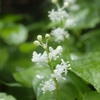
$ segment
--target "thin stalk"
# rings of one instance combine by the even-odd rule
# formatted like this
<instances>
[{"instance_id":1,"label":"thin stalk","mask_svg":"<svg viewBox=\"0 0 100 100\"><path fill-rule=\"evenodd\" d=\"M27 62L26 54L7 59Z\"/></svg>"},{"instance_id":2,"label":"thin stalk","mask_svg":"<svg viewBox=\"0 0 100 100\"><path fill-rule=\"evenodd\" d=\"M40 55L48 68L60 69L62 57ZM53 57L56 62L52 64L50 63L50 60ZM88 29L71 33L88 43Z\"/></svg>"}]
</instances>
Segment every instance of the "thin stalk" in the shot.
<instances>
[{"instance_id":1,"label":"thin stalk","mask_svg":"<svg viewBox=\"0 0 100 100\"><path fill-rule=\"evenodd\" d=\"M56 86L56 94L57 98L56 96L57 100L60 100L60 95L59 86L57 81L56 78L53 78L54 81ZM52 74L54 74L54 71L51 65L51 62L49 57L48 48L46 48L46 51L48 60L48 64Z\"/></svg>"},{"instance_id":2,"label":"thin stalk","mask_svg":"<svg viewBox=\"0 0 100 100\"><path fill-rule=\"evenodd\" d=\"M55 77L54 80L54 81L56 85L56 90L57 100L60 100L60 92L58 83Z\"/></svg>"},{"instance_id":3,"label":"thin stalk","mask_svg":"<svg viewBox=\"0 0 100 100\"><path fill-rule=\"evenodd\" d=\"M70 60L71 60L69 47L68 43L68 39L65 38L65 35L64 37L64 41L67 47L66 49L67 53L68 57L67 55L69 61ZM64 24L64 20L61 20L61 24L62 28L64 28L65 30Z\"/></svg>"},{"instance_id":4,"label":"thin stalk","mask_svg":"<svg viewBox=\"0 0 100 100\"><path fill-rule=\"evenodd\" d=\"M64 41L67 47L66 48L67 53L68 57L68 60L71 60L69 47L68 42L68 38L67 40L64 36Z\"/></svg>"}]
</instances>

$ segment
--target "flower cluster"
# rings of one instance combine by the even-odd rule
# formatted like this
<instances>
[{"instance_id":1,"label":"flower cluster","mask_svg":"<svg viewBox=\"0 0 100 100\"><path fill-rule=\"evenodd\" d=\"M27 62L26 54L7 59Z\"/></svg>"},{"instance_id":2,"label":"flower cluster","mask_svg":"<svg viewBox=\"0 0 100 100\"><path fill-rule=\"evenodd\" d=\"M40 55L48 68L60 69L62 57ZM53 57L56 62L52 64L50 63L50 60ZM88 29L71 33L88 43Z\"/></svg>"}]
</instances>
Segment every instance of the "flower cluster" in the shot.
<instances>
[{"instance_id":1,"label":"flower cluster","mask_svg":"<svg viewBox=\"0 0 100 100\"><path fill-rule=\"evenodd\" d=\"M48 44L48 40L50 37L50 35L48 34L45 35L46 41L46 43L43 43L42 38L42 36L40 35L37 36L37 40L34 41L34 43L37 47L39 45L43 47L44 48L44 52L42 54L40 53L35 52L37 51L33 51L32 60L31 58L32 62L38 63L36 64L41 64L43 63L48 64L48 65L50 68L51 70L52 68L51 72L51 76L50 74L51 78L50 79L46 81L42 84L42 88L41 88L44 94L46 90L47 91L52 91L56 89L56 84L54 80L59 80L59 78L64 79L65 81L65 77L62 76L62 73L66 73L64 74L66 75L68 71L70 68L69 69L70 65L69 62L65 62L62 58L61 60L61 64L57 64L54 70L52 66L51 65L51 64L49 66L49 62L50 63L52 63L52 60L56 60L60 56L62 52L62 48L61 46L57 46L57 47L58 48L54 49L50 46L49 48ZM38 76L39 78L41 77L39 76Z\"/></svg>"},{"instance_id":2,"label":"flower cluster","mask_svg":"<svg viewBox=\"0 0 100 100\"><path fill-rule=\"evenodd\" d=\"M39 53L39 54L35 51L34 50L32 58L32 62L34 62L38 64L45 63L47 63L47 55L45 51L43 54Z\"/></svg>"},{"instance_id":3,"label":"flower cluster","mask_svg":"<svg viewBox=\"0 0 100 100\"><path fill-rule=\"evenodd\" d=\"M60 22L61 24L61 26L52 30L51 33L52 37L53 35L55 39L55 42L59 42L58 43L62 41L66 41L64 40L69 38L69 34L67 30L66 32L65 29L69 29L73 27L74 25L75 27L76 19L72 17L71 13L66 11L65 8L68 8L68 11L75 10L75 11L79 9L79 6L75 4L76 0L63 0L63 6L61 7L58 2L58 0L52 0L52 3L56 5L57 9L58 10L52 9L52 10L47 13L49 13L48 16L52 22Z\"/></svg>"},{"instance_id":4,"label":"flower cluster","mask_svg":"<svg viewBox=\"0 0 100 100\"><path fill-rule=\"evenodd\" d=\"M51 35L54 36L56 42L60 42L64 40L64 38L69 38L69 34L67 30L66 32L63 28L55 28L57 29L53 29L51 32Z\"/></svg>"},{"instance_id":5,"label":"flower cluster","mask_svg":"<svg viewBox=\"0 0 100 100\"><path fill-rule=\"evenodd\" d=\"M65 10L64 10L60 8L59 7L57 11L56 12L53 8L50 12L49 10L49 15L47 16L51 19L50 20L54 22L54 21L58 21L63 20L63 19L68 17L68 15Z\"/></svg>"},{"instance_id":6,"label":"flower cluster","mask_svg":"<svg viewBox=\"0 0 100 100\"><path fill-rule=\"evenodd\" d=\"M60 74L65 73L65 76L67 74L68 70L69 68L70 70L70 66L69 62L70 61L66 62L62 59L61 60L61 64L57 64L55 69L54 70L54 74L51 74L52 77L57 79L58 80L60 78L65 80L67 78L62 77L62 75Z\"/></svg>"},{"instance_id":7,"label":"flower cluster","mask_svg":"<svg viewBox=\"0 0 100 100\"><path fill-rule=\"evenodd\" d=\"M62 7L59 6L59 5L57 1L58 0L52 0L52 3L56 4L57 8L57 10L52 9L52 10L48 12L50 14L48 16L52 22L59 21L63 20L64 19L68 18L68 13L63 9L67 7L68 7L69 4L66 2L65 1Z\"/></svg>"},{"instance_id":8,"label":"flower cluster","mask_svg":"<svg viewBox=\"0 0 100 100\"><path fill-rule=\"evenodd\" d=\"M64 2L68 2L70 4L69 9L71 11L76 11L80 9L79 5L77 3L76 5L76 0L64 0Z\"/></svg>"},{"instance_id":9,"label":"flower cluster","mask_svg":"<svg viewBox=\"0 0 100 100\"><path fill-rule=\"evenodd\" d=\"M66 9L69 5L70 4L66 1L63 2L63 6L61 8L58 2L58 0L52 0L52 4L53 3L57 6L57 10L52 9L52 10L48 12L50 14L48 16L52 22L54 22L58 21L62 23L63 23L63 25L61 29L61 27L56 28L51 31L51 35L54 36L55 40L55 42L59 42L63 41L67 38L69 38L69 34L67 30L66 32L65 29L66 27L64 26L68 26L67 23L69 23L68 24L70 23L67 22L66 21L66 19L70 18L69 17L69 14L66 12L65 7ZM64 22L65 22L66 22L65 25ZM71 23L72 25L72 22Z\"/></svg>"},{"instance_id":10,"label":"flower cluster","mask_svg":"<svg viewBox=\"0 0 100 100\"><path fill-rule=\"evenodd\" d=\"M44 82L44 84L40 84L44 87L41 88L44 94L46 90L47 91L52 91L56 89L54 81L52 79L48 79L50 80Z\"/></svg>"},{"instance_id":11,"label":"flower cluster","mask_svg":"<svg viewBox=\"0 0 100 100\"><path fill-rule=\"evenodd\" d=\"M42 36L40 35L37 36L37 40L34 41L34 43L37 47L39 45L43 47L45 50L43 53L44 54L38 53L35 51L33 52L32 59L31 58L32 62L34 62L38 64L44 63L48 63L48 56L50 61L53 60L51 59L56 60L59 56L60 54L61 56L62 51L62 47L60 45L56 47L58 48L54 49L50 46L49 48L47 44L48 44L48 40L50 38L47 38L46 36L49 35L47 36L50 37L50 35L48 34L46 34L45 37L46 37L46 41L46 43L43 43L42 40ZM48 48L48 53L47 51Z\"/></svg>"},{"instance_id":12,"label":"flower cluster","mask_svg":"<svg viewBox=\"0 0 100 100\"><path fill-rule=\"evenodd\" d=\"M68 28L70 28L74 26L75 24L75 19L71 18L68 18L65 23L65 27Z\"/></svg>"}]
</instances>

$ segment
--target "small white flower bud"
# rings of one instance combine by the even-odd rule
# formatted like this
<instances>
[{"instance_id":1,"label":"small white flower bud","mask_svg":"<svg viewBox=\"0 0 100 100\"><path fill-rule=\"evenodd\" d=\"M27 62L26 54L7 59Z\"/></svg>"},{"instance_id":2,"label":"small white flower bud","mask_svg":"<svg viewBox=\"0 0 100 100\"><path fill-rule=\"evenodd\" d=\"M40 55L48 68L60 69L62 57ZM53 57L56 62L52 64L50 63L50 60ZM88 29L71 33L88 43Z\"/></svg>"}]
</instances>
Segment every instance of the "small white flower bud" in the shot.
<instances>
[{"instance_id":1,"label":"small white flower bud","mask_svg":"<svg viewBox=\"0 0 100 100\"><path fill-rule=\"evenodd\" d=\"M46 34L45 37L47 39L51 38L50 37L50 34Z\"/></svg>"},{"instance_id":2,"label":"small white flower bud","mask_svg":"<svg viewBox=\"0 0 100 100\"><path fill-rule=\"evenodd\" d=\"M68 2L64 2L64 7L68 7L69 5L69 3Z\"/></svg>"},{"instance_id":3,"label":"small white flower bud","mask_svg":"<svg viewBox=\"0 0 100 100\"><path fill-rule=\"evenodd\" d=\"M72 70L72 68L70 67L68 67L68 70Z\"/></svg>"},{"instance_id":4,"label":"small white flower bud","mask_svg":"<svg viewBox=\"0 0 100 100\"><path fill-rule=\"evenodd\" d=\"M52 0L52 3L55 3L53 4L57 3L58 0Z\"/></svg>"},{"instance_id":5,"label":"small white flower bud","mask_svg":"<svg viewBox=\"0 0 100 100\"><path fill-rule=\"evenodd\" d=\"M34 46L35 44L36 46L40 45L40 42L37 40L35 40L34 42Z\"/></svg>"},{"instance_id":6,"label":"small white flower bud","mask_svg":"<svg viewBox=\"0 0 100 100\"><path fill-rule=\"evenodd\" d=\"M37 40L42 41L42 37L43 36L39 35L37 36Z\"/></svg>"}]
</instances>

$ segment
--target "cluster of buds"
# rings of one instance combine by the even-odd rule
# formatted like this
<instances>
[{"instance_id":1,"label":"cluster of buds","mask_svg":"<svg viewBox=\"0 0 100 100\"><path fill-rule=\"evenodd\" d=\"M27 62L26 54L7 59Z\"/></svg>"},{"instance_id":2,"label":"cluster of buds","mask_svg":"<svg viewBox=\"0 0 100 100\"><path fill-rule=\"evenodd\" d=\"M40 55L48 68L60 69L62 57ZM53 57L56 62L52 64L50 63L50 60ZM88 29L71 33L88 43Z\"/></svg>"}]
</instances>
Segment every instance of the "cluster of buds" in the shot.
<instances>
[{"instance_id":1,"label":"cluster of buds","mask_svg":"<svg viewBox=\"0 0 100 100\"><path fill-rule=\"evenodd\" d=\"M47 47L48 40L50 37L50 35L48 34L45 35L46 41L45 45L42 41L42 36L40 35L37 36L37 40L34 41L34 45L39 46L39 45L43 47L45 50Z\"/></svg>"}]
</instances>

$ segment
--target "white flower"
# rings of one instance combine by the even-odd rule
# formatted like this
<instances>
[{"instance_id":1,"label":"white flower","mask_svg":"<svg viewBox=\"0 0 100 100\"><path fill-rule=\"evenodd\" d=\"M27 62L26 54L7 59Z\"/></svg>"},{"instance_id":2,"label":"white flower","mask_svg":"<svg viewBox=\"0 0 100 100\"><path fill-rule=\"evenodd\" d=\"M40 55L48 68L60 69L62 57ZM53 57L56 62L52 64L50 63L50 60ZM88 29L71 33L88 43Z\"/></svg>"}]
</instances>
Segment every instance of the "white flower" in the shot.
<instances>
[{"instance_id":1,"label":"white flower","mask_svg":"<svg viewBox=\"0 0 100 100\"><path fill-rule=\"evenodd\" d=\"M62 61L60 65L63 67L61 68L65 74L66 75L68 71L68 69L72 69L70 67L69 61L65 62L62 58L61 61Z\"/></svg>"},{"instance_id":2,"label":"white flower","mask_svg":"<svg viewBox=\"0 0 100 100\"><path fill-rule=\"evenodd\" d=\"M70 54L72 60L77 60L79 57L76 55L72 53L71 52L71 56Z\"/></svg>"},{"instance_id":3,"label":"white flower","mask_svg":"<svg viewBox=\"0 0 100 100\"><path fill-rule=\"evenodd\" d=\"M62 77L60 69L55 69L54 72L54 74L51 74L51 77L58 79L56 80L61 79L66 80L66 78Z\"/></svg>"},{"instance_id":4,"label":"white flower","mask_svg":"<svg viewBox=\"0 0 100 100\"><path fill-rule=\"evenodd\" d=\"M49 10L49 15L47 16L51 19L50 20L54 22L55 21L60 21L68 17L68 13L64 10L60 8L59 7L57 11L56 12L53 8L50 12Z\"/></svg>"},{"instance_id":5,"label":"white flower","mask_svg":"<svg viewBox=\"0 0 100 100\"><path fill-rule=\"evenodd\" d=\"M52 59L56 60L62 52L62 47L60 46L58 46L55 50L51 47L49 47L49 51L50 51L49 55L50 61Z\"/></svg>"},{"instance_id":6,"label":"white flower","mask_svg":"<svg viewBox=\"0 0 100 100\"><path fill-rule=\"evenodd\" d=\"M38 74L35 76L39 79L43 79L45 77L43 76Z\"/></svg>"},{"instance_id":7,"label":"white flower","mask_svg":"<svg viewBox=\"0 0 100 100\"><path fill-rule=\"evenodd\" d=\"M65 23L65 27L68 27L69 28L74 26L75 24L75 19L71 18L68 18Z\"/></svg>"},{"instance_id":8,"label":"white flower","mask_svg":"<svg viewBox=\"0 0 100 100\"><path fill-rule=\"evenodd\" d=\"M54 81L51 79L47 81L46 80L44 84L41 84L44 86L40 89L42 89L43 93L45 93L45 91L50 91L50 92L56 89Z\"/></svg>"},{"instance_id":9,"label":"white flower","mask_svg":"<svg viewBox=\"0 0 100 100\"><path fill-rule=\"evenodd\" d=\"M68 8L72 11L76 11L80 9L80 6L76 4L73 4Z\"/></svg>"},{"instance_id":10,"label":"white flower","mask_svg":"<svg viewBox=\"0 0 100 100\"><path fill-rule=\"evenodd\" d=\"M47 63L47 55L45 51L43 54L39 53L38 55L38 53L34 51L33 53L32 60L31 58L32 62L38 63L36 64Z\"/></svg>"},{"instance_id":11,"label":"white flower","mask_svg":"<svg viewBox=\"0 0 100 100\"><path fill-rule=\"evenodd\" d=\"M59 0L52 0L52 3L56 4L58 1Z\"/></svg>"},{"instance_id":12,"label":"white flower","mask_svg":"<svg viewBox=\"0 0 100 100\"><path fill-rule=\"evenodd\" d=\"M51 36L52 34L55 38L56 43L57 42L64 41L64 37L67 38L69 38L69 33L62 28L57 28L51 31Z\"/></svg>"},{"instance_id":13,"label":"white flower","mask_svg":"<svg viewBox=\"0 0 100 100\"><path fill-rule=\"evenodd\" d=\"M70 3L68 4L72 4L76 2L76 0L65 0L63 1Z\"/></svg>"},{"instance_id":14,"label":"white flower","mask_svg":"<svg viewBox=\"0 0 100 100\"><path fill-rule=\"evenodd\" d=\"M64 7L68 7L69 5L69 3L68 2L64 2Z\"/></svg>"},{"instance_id":15,"label":"white flower","mask_svg":"<svg viewBox=\"0 0 100 100\"><path fill-rule=\"evenodd\" d=\"M70 70L69 66L70 68L70 66L69 62L65 62L62 58L61 60L61 64L57 64L55 70L54 69L54 74L51 74L52 77L57 79L58 80L60 78L65 80L64 76L63 78L62 75L60 74L65 73L66 76L67 73L69 68Z\"/></svg>"}]
</instances>

